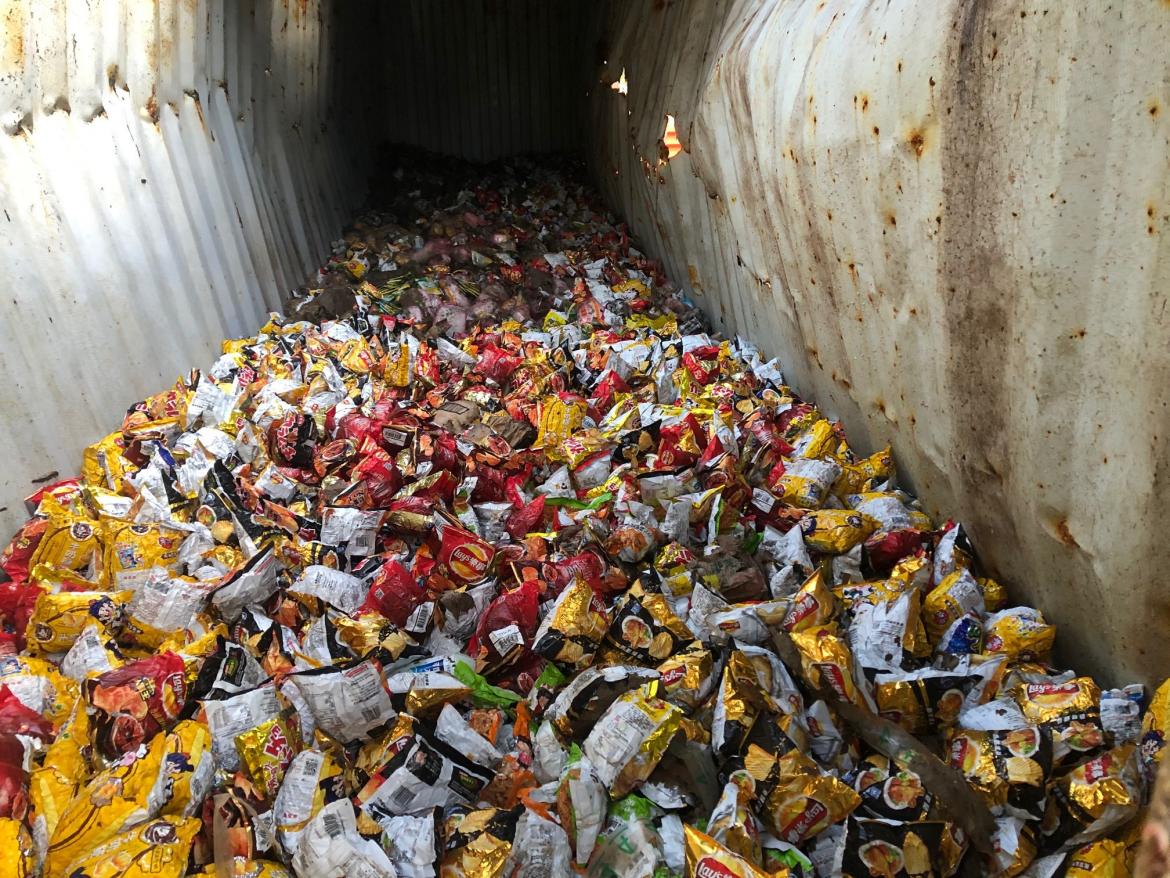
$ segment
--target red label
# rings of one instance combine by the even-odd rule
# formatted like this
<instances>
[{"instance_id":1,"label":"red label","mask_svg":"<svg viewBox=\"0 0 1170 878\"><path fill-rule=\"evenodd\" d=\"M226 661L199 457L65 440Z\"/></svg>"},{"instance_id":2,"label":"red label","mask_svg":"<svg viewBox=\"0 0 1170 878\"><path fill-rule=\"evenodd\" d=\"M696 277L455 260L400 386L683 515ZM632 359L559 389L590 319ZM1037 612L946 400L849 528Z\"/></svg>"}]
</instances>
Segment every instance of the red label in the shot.
<instances>
[{"instance_id":1,"label":"red label","mask_svg":"<svg viewBox=\"0 0 1170 878\"><path fill-rule=\"evenodd\" d=\"M715 858L710 856L706 856L698 862L695 872L695 878L738 878L737 874L729 867Z\"/></svg>"},{"instance_id":2,"label":"red label","mask_svg":"<svg viewBox=\"0 0 1170 878\"><path fill-rule=\"evenodd\" d=\"M827 816L828 810L826 806L817 800L809 800L803 812L795 819L782 829L780 837L789 843L796 844L803 840L812 828Z\"/></svg>"}]
</instances>

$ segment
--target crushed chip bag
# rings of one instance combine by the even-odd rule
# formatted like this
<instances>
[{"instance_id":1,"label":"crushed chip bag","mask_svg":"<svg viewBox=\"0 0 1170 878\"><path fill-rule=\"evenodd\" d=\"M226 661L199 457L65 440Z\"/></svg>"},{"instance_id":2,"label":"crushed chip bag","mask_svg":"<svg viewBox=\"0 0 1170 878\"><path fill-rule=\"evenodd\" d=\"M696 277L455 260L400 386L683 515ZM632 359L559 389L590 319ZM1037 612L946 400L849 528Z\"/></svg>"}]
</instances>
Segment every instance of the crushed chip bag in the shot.
<instances>
[{"instance_id":1,"label":"crushed chip bag","mask_svg":"<svg viewBox=\"0 0 1170 878\"><path fill-rule=\"evenodd\" d=\"M782 627L790 633L826 624L834 618L836 611L836 606L833 594L826 583L823 572L819 567L796 593L782 623Z\"/></svg>"},{"instance_id":2,"label":"crushed chip bag","mask_svg":"<svg viewBox=\"0 0 1170 878\"><path fill-rule=\"evenodd\" d=\"M822 509L810 513L801 518L799 525L806 544L812 550L831 555L843 554L864 541L877 527L877 522L867 516L850 510L832 509Z\"/></svg>"},{"instance_id":3,"label":"crushed chip bag","mask_svg":"<svg viewBox=\"0 0 1170 878\"><path fill-rule=\"evenodd\" d=\"M984 652L989 655L1003 655L1013 660L1026 661L1045 661L1050 654L1055 640L1055 626L1047 624L1039 611L1026 607L1016 607L995 613L988 617L984 624Z\"/></svg>"},{"instance_id":4,"label":"crushed chip bag","mask_svg":"<svg viewBox=\"0 0 1170 878\"><path fill-rule=\"evenodd\" d=\"M38 596L27 628L26 639L30 650L43 653L63 653L70 649L90 620L96 620L105 626L116 628L121 620L126 606L134 594L130 590L113 592L89 591L75 591L55 593L43 592Z\"/></svg>"},{"instance_id":5,"label":"crushed chip bag","mask_svg":"<svg viewBox=\"0 0 1170 878\"><path fill-rule=\"evenodd\" d=\"M550 660L579 669L587 667L592 661L609 628L610 622L606 608L588 584L578 579L565 588L557 597L538 628L534 638L532 651Z\"/></svg>"},{"instance_id":6,"label":"crushed chip bag","mask_svg":"<svg viewBox=\"0 0 1170 878\"><path fill-rule=\"evenodd\" d=\"M630 659L645 664L656 664L677 653L696 638L686 625L672 610L666 596L659 592L647 591L640 582L636 583L617 601L606 639L607 643Z\"/></svg>"},{"instance_id":7,"label":"crushed chip bag","mask_svg":"<svg viewBox=\"0 0 1170 878\"><path fill-rule=\"evenodd\" d=\"M598 721L584 741L583 750L595 767L599 777L615 798L622 796L647 778L656 766L680 727L682 712L678 707L657 697L657 685L655 681L628 692L616 699Z\"/></svg>"},{"instance_id":8,"label":"crushed chip bag","mask_svg":"<svg viewBox=\"0 0 1170 878\"><path fill-rule=\"evenodd\" d=\"M201 827L201 821L193 818L160 818L143 823L86 852L85 856L73 862L64 874L89 878L184 878L192 844Z\"/></svg>"},{"instance_id":9,"label":"crushed chip bag","mask_svg":"<svg viewBox=\"0 0 1170 878\"><path fill-rule=\"evenodd\" d=\"M849 816L861 804L861 798L855 790L838 778L822 772L811 758L796 750L778 755L752 744L744 756L744 768L755 784L754 791L757 811L777 838L791 844L799 844Z\"/></svg>"},{"instance_id":10,"label":"crushed chip bag","mask_svg":"<svg viewBox=\"0 0 1170 878\"><path fill-rule=\"evenodd\" d=\"M1097 751L1106 744L1100 716L1100 689L1091 677L1079 677L1064 683L1022 683L1014 689L1015 700L1025 718L1030 722L1052 730L1054 760L1058 764L1081 758Z\"/></svg>"},{"instance_id":11,"label":"crushed chip bag","mask_svg":"<svg viewBox=\"0 0 1170 878\"><path fill-rule=\"evenodd\" d=\"M816 626L792 633L791 638L801 655L803 675L813 687L826 686L844 700L857 704L869 704L870 698L868 691L860 688L854 673L852 654L836 623Z\"/></svg>"},{"instance_id":12,"label":"crushed chip bag","mask_svg":"<svg viewBox=\"0 0 1170 878\"><path fill-rule=\"evenodd\" d=\"M9 817L0 818L0 852L4 853L0 861L0 878L26 878L35 874L36 854L32 835L22 821Z\"/></svg>"},{"instance_id":13,"label":"crushed chip bag","mask_svg":"<svg viewBox=\"0 0 1170 878\"><path fill-rule=\"evenodd\" d=\"M941 878L954 875L966 850L966 844L960 833L952 824L941 821L900 822L876 819L856 819L850 821L847 830L841 874L844 878L867 878L872 875L887 878L910 878L914 876L937 876Z\"/></svg>"},{"instance_id":14,"label":"crushed chip bag","mask_svg":"<svg viewBox=\"0 0 1170 878\"><path fill-rule=\"evenodd\" d=\"M955 730L948 737L949 764L961 771L966 779L984 798L996 814L1006 814L1033 821L1043 814L1046 781L1052 767L1052 746L1049 731L1032 725L1021 729L995 731Z\"/></svg>"},{"instance_id":15,"label":"crushed chip bag","mask_svg":"<svg viewBox=\"0 0 1170 878\"><path fill-rule=\"evenodd\" d=\"M1131 819L1139 810L1141 798L1141 788L1134 745L1126 744L1108 751L1095 758L1080 764L1050 785L1044 816L1041 826L1042 850L1071 850L1097 839Z\"/></svg>"},{"instance_id":16,"label":"crushed chip bag","mask_svg":"<svg viewBox=\"0 0 1170 878\"><path fill-rule=\"evenodd\" d=\"M686 873L689 878L775 878L758 865L725 847L706 834L687 823L684 827Z\"/></svg>"}]
</instances>

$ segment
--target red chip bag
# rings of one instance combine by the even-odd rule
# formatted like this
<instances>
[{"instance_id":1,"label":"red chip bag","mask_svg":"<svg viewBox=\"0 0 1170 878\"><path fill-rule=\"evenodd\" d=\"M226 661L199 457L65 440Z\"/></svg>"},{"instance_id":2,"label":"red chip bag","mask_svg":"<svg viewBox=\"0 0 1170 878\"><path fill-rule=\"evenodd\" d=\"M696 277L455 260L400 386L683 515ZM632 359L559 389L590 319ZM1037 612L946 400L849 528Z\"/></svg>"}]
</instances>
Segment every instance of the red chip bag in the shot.
<instances>
[{"instance_id":1,"label":"red chip bag","mask_svg":"<svg viewBox=\"0 0 1170 878\"><path fill-rule=\"evenodd\" d=\"M94 710L94 743L105 756L114 759L146 742L177 719L187 697L183 658L169 651L130 663L87 680L84 684L87 700Z\"/></svg>"},{"instance_id":2,"label":"red chip bag","mask_svg":"<svg viewBox=\"0 0 1170 878\"><path fill-rule=\"evenodd\" d=\"M27 776L23 767L25 749L20 741L10 736L2 736L0 740L0 818L9 818L21 820L25 817L28 806Z\"/></svg>"},{"instance_id":3,"label":"red chip bag","mask_svg":"<svg viewBox=\"0 0 1170 878\"><path fill-rule=\"evenodd\" d=\"M468 645L469 654L476 659L480 667L499 667L506 659L517 660L523 653L518 647L529 647L539 622L538 608L540 593L539 584L534 580L527 580L515 588L496 597L481 616L475 632Z\"/></svg>"},{"instance_id":4,"label":"red chip bag","mask_svg":"<svg viewBox=\"0 0 1170 878\"><path fill-rule=\"evenodd\" d=\"M0 685L0 740L18 734L39 737L47 741L53 739L53 726L40 714L25 706L6 685Z\"/></svg>"},{"instance_id":5,"label":"red chip bag","mask_svg":"<svg viewBox=\"0 0 1170 878\"><path fill-rule=\"evenodd\" d=\"M394 496L402 485L402 477L392 457L374 441L367 438L360 447L358 461L351 472L351 478L356 481L364 481L367 489L364 507L370 509L379 509L388 508Z\"/></svg>"},{"instance_id":6,"label":"red chip bag","mask_svg":"<svg viewBox=\"0 0 1170 878\"><path fill-rule=\"evenodd\" d=\"M878 572L887 572L899 561L918 552L921 547L931 539L931 534L912 528L876 533L864 542L864 550L872 568Z\"/></svg>"},{"instance_id":7,"label":"red chip bag","mask_svg":"<svg viewBox=\"0 0 1170 878\"><path fill-rule=\"evenodd\" d=\"M434 517L434 535L431 541L438 541L434 551L437 568L458 584L474 584L484 580L495 554L495 547L459 525L457 520L437 510Z\"/></svg>"},{"instance_id":8,"label":"red chip bag","mask_svg":"<svg viewBox=\"0 0 1170 878\"><path fill-rule=\"evenodd\" d=\"M689 466L697 461L706 444L706 435L692 413L676 424L661 428L658 452L658 468L671 468Z\"/></svg>"},{"instance_id":9,"label":"red chip bag","mask_svg":"<svg viewBox=\"0 0 1170 878\"><path fill-rule=\"evenodd\" d=\"M394 623L397 627L404 627L411 613L425 598L425 591L412 574L400 562L392 559L384 563L373 578L369 592L360 610L377 612Z\"/></svg>"},{"instance_id":10,"label":"red chip bag","mask_svg":"<svg viewBox=\"0 0 1170 878\"><path fill-rule=\"evenodd\" d=\"M475 369L481 374L499 383L504 383L523 362L521 357L511 354L494 344L488 343L481 351L479 360Z\"/></svg>"},{"instance_id":11,"label":"red chip bag","mask_svg":"<svg viewBox=\"0 0 1170 878\"><path fill-rule=\"evenodd\" d=\"M4 628L12 632L19 648L24 649L24 636L37 599L43 590L39 587L23 581L0 583L0 621Z\"/></svg>"},{"instance_id":12,"label":"red chip bag","mask_svg":"<svg viewBox=\"0 0 1170 878\"><path fill-rule=\"evenodd\" d=\"M682 364L698 383L706 385L719 375L720 367L719 357L721 350L719 346L713 345L703 345L695 348L683 355Z\"/></svg>"},{"instance_id":13,"label":"red chip bag","mask_svg":"<svg viewBox=\"0 0 1170 878\"><path fill-rule=\"evenodd\" d=\"M544 514L546 499L545 495L539 495L529 503L512 511L507 518L505 524L505 529L514 540L522 541L528 533L537 530Z\"/></svg>"},{"instance_id":14,"label":"red chip bag","mask_svg":"<svg viewBox=\"0 0 1170 878\"><path fill-rule=\"evenodd\" d=\"M29 562L48 526L48 520L43 518L34 518L26 522L0 554L0 568L13 580L19 582L27 580L29 571Z\"/></svg>"}]
</instances>

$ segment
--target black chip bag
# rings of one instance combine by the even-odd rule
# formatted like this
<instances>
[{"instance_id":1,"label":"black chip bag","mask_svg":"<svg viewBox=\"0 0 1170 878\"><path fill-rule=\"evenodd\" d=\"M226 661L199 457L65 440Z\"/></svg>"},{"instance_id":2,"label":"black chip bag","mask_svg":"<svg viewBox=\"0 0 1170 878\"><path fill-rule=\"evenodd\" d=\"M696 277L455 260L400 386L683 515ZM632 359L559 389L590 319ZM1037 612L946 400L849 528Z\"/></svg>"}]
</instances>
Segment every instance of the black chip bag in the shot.
<instances>
[{"instance_id":1,"label":"black chip bag","mask_svg":"<svg viewBox=\"0 0 1170 878\"><path fill-rule=\"evenodd\" d=\"M840 875L844 878L868 878L875 875L884 878L911 878L945 878L955 874L966 849L966 842L952 824L941 821L902 822L859 818L850 820L847 829Z\"/></svg>"},{"instance_id":2,"label":"black chip bag","mask_svg":"<svg viewBox=\"0 0 1170 878\"><path fill-rule=\"evenodd\" d=\"M616 603L613 620L606 637L607 643L628 658L642 664L656 665L679 652L696 639L684 623L672 610L666 597L660 592L646 590L638 580Z\"/></svg>"}]
</instances>

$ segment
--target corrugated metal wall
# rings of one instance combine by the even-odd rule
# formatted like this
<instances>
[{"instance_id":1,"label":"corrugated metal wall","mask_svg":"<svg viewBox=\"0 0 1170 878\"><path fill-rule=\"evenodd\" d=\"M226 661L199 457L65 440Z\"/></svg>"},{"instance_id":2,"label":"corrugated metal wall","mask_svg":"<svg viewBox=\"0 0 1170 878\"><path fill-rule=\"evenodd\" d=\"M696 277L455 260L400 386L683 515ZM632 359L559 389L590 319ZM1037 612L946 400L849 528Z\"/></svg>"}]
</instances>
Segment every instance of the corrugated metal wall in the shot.
<instances>
[{"instance_id":1,"label":"corrugated metal wall","mask_svg":"<svg viewBox=\"0 0 1170 878\"><path fill-rule=\"evenodd\" d=\"M382 6L385 72L384 128L387 139L479 162L517 153L580 150L582 142L583 109L594 52L590 36L599 4L590 0L402 0Z\"/></svg>"},{"instance_id":2,"label":"corrugated metal wall","mask_svg":"<svg viewBox=\"0 0 1170 878\"><path fill-rule=\"evenodd\" d=\"M5 293L0 300L0 529L9 534L26 517L20 500L44 480L77 473L82 447L117 426L126 407L214 358L221 338L252 333L286 290L303 282L363 195L371 134L362 131L377 90L346 92L342 86L361 77L363 59L376 58L369 4L304 0L0 0L0 207L0 263L4 268Z\"/></svg>"},{"instance_id":3,"label":"corrugated metal wall","mask_svg":"<svg viewBox=\"0 0 1170 878\"><path fill-rule=\"evenodd\" d=\"M608 3L604 35L609 64L594 71L599 87L627 68L629 96L594 90L591 157L610 199L722 328L744 333L784 358L794 385L845 421L851 439L871 449L892 442L900 469L934 509L963 517L991 570L1057 622L1064 656L1107 679L1161 681L1170 665L1170 595L1160 577L1170 564L1162 510L1170 476L1170 414L1165 391L1170 366L1170 5L1164 2L1038 4L1021 0L823 0L686 0L631 2ZM655 168L665 113L675 114L685 153Z\"/></svg>"}]
</instances>

